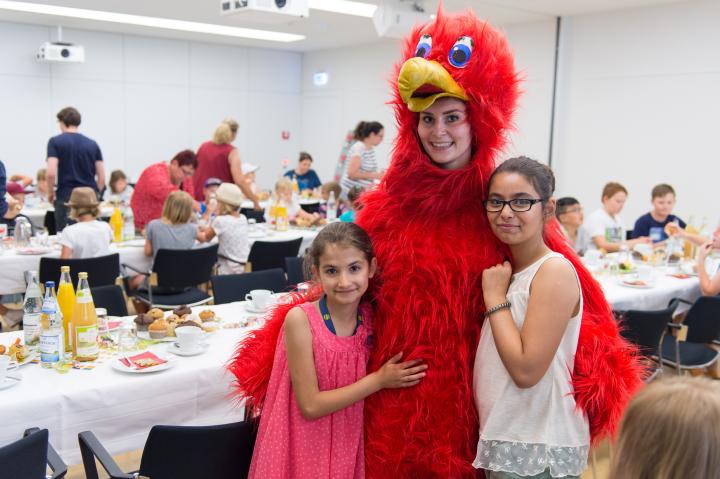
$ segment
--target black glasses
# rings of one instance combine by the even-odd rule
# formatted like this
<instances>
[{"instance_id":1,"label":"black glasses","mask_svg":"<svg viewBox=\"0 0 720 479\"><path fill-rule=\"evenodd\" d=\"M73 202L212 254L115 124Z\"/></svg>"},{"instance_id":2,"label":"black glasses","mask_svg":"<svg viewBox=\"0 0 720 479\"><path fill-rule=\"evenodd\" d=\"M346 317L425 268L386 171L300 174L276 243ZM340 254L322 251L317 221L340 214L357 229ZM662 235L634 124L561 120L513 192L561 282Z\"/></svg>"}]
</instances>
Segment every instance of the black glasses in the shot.
<instances>
[{"instance_id":1,"label":"black glasses","mask_svg":"<svg viewBox=\"0 0 720 479\"><path fill-rule=\"evenodd\" d=\"M530 210L534 204L543 202L543 200L539 199L517 198L517 199L508 200L490 199L483 202L486 211L491 212L501 212L507 204L513 212L525 212Z\"/></svg>"}]
</instances>

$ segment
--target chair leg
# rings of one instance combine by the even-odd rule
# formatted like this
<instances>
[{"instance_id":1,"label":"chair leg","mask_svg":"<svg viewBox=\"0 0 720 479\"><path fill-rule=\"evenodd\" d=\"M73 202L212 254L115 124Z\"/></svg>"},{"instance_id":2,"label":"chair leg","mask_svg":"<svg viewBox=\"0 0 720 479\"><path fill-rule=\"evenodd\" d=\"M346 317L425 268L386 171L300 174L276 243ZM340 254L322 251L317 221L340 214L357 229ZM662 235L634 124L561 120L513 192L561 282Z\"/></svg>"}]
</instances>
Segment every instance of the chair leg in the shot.
<instances>
[{"instance_id":1,"label":"chair leg","mask_svg":"<svg viewBox=\"0 0 720 479\"><path fill-rule=\"evenodd\" d=\"M680 360L679 342L676 339L675 346L675 359L676 369L677 375L682 375L682 370Z\"/></svg>"}]
</instances>

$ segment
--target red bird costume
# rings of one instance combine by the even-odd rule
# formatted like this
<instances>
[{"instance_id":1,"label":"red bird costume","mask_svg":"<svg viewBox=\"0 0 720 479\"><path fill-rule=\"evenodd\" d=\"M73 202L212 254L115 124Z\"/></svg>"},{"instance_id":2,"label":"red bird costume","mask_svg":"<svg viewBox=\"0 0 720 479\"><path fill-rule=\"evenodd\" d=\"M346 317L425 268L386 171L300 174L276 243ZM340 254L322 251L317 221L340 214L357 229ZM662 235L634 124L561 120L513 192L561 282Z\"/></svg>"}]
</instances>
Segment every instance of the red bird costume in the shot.
<instances>
[{"instance_id":1,"label":"red bird costume","mask_svg":"<svg viewBox=\"0 0 720 479\"><path fill-rule=\"evenodd\" d=\"M509 46L500 34L470 13L447 17L440 9L434 21L415 29L405 43L403 61L396 66L395 108L398 130L391 165L378 188L364 195L357 222L370 234L378 261L380 279L371 286L374 304L375 346L368 370L373 371L401 350L405 359L422 358L429 366L427 375L417 387L382 391L365 399L366 468L367 478L436 478L476 477L472 465L478 438L478 418L473 402L472 375L484 309L481 281L482 271L507 257L507 250L491 232L482 204L498 152L504 147L519 93L517 76ZM631 394L639 385L640 369L633 348L623 341L601 289L570 248L555 222L546 227L545 236L549 248L564 254L574 265L581 281L584 303L583 321L576 355L573 382L577 405L588 414L593 440L613 431ZM433 164L417 138L418 114L442 96L464 99L473 134L473 153L469 165L459 170L444 170ZM252 408L261 406L269 378L275 344L288 306L278 309L266 327L241 343L229 367L238 379L238 392Z\"/></svg>"}]
</instances>

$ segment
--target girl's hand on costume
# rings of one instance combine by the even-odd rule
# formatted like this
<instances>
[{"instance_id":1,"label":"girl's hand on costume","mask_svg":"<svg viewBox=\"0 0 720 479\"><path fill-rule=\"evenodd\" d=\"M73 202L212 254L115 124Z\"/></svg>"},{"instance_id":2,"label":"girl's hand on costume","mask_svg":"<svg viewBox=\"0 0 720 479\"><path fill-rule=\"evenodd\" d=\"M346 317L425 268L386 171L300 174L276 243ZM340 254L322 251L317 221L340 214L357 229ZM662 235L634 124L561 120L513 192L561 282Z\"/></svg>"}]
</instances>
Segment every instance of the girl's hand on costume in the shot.
<instances>
[{"instance_id":1,"label":"girl's hand on costume","mask_svg":"<svg viewBox=\"0 0 720 479\"><path fill-rule=\"evenodd\" d=\"M427 365L422 363L419 359L401 362L402 353L398 353L389 360L376 372L378 381L381 389L390 388L400 388L409 387L417 385L426 374Z\"/></svg>"},{"instance_id":2,"label":"girl's hand on costume","mask_svg":"<svg viewBox=\"0 0 720 479\"><path fill-rule=\"evenodd\" d=\"M504 261L503 263L489 268L483 271L482 278L482 285L484 298L486 306L490 307L505 301L512 274L512 267L508 261Z\"/></svg>"}]
</instances>

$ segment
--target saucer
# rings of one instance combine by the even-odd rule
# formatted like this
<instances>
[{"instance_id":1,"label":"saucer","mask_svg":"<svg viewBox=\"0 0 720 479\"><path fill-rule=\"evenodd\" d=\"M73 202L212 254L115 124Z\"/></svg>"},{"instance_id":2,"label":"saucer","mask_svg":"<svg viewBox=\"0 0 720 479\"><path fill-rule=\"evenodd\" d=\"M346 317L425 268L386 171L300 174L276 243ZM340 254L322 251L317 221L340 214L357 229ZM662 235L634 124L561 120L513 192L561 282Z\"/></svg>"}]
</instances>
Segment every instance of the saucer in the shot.
<instances>
[{"instance_id":1,"label":"saucer","mask_svg":"<svg viewBox=\"0 0 720 479\"><path fill-rule=\"evenodd\" d=\"M167 350L172 353L181 356L195 356L204 353L208 349L209 345L208 343L199 343L196 349L189 351L185 351L180 348L178 343L172 343L168 345Z\"/></svg>"},{"instance_id":2,"label":"saucer","mask_svg":"<svg viewBox=\"0 0 720 479\"><path fill-rule=\"evenodd\" d=\"M257 314L261 314L265 313L268 309L274 305L274 304L267 305L266 307L262 308L255 308L252 304L251 302L247 302L244 306L247 312Z\"/></svg>"},{"instance_id":3,"label":"saucer","mask_svg":"<svg viewBox=\"0 0 720 479\"><path fill-rule=\"evenodd\" d=\"M22 376L18 376L14 375L8 373L4 379L0 383L0 390L8 389L19 384L22 380Z\"/></svg>"}]
</instances>

